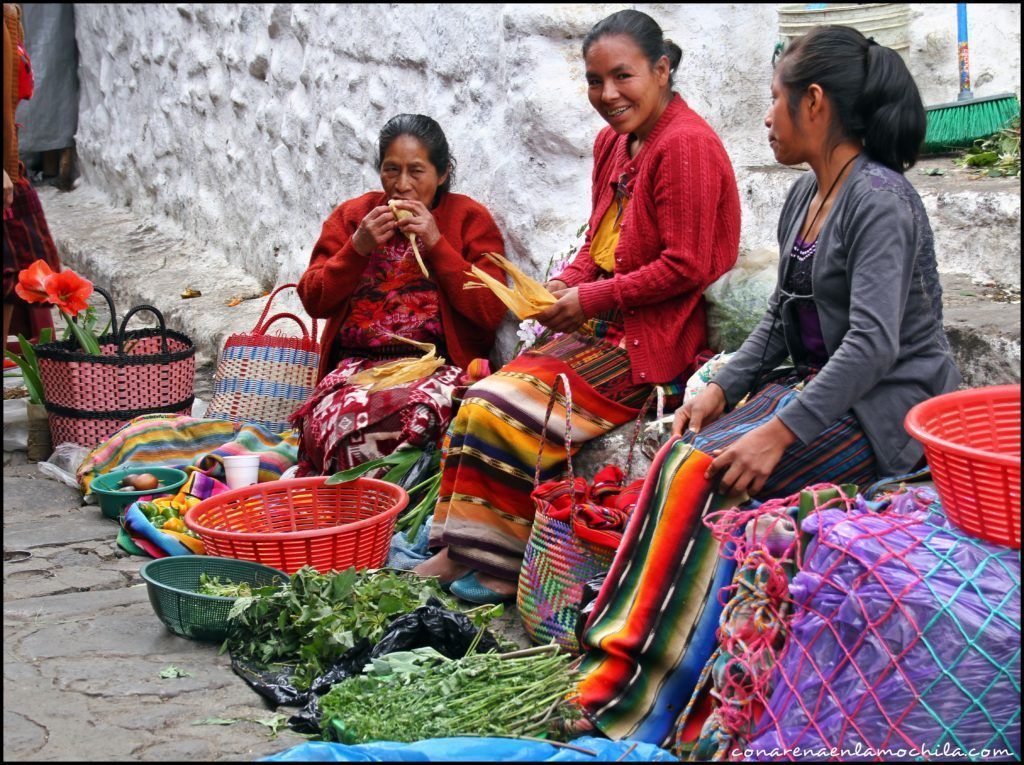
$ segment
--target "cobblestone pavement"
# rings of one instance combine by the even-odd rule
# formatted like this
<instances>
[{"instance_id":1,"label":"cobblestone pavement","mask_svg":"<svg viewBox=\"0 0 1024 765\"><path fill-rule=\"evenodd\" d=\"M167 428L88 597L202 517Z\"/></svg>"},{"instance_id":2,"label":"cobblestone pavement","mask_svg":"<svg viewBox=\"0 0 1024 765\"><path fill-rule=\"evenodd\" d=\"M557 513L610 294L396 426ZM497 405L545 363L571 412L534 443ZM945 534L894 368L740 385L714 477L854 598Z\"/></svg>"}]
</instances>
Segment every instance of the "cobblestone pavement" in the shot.
<instances>
[{"instance_id":1,"label":"cobblestone pavement","mask_svg":"<svg viewBox=\"0 0 1024 765\"><path fill-rule=\"evenodd\" d=\"M275 714L231 669L228 654L218 655L218 645L189 641L172 635L155 616L138 571L147 559L128 555L115 544L117 524L102 516L97 506L81 506L79 492L41 474L35 465L26 463L24 452L6 452L3 471L4 589L4 760L67 761L117 761L254 760L303 742L305 738L284 728L272 739L270 728L251 720L271 720ZM502 618L502 633L526 645L513 611ZM197 720L212 718L249 718L231 725L194 725ZM160 673L173 664L192 676L161 680Z\"/></svg>"}]
</instances>

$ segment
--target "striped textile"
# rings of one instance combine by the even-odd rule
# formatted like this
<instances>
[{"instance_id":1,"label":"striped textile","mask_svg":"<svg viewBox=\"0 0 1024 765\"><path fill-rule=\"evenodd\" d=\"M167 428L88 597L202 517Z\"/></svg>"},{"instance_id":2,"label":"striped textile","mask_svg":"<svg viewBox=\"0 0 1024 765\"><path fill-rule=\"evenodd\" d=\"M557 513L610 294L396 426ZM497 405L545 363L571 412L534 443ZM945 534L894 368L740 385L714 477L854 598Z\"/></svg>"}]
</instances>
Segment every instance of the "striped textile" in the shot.
<instances>
[{"instance_id":1,"label":"striped textile","mask_svg":"<svg viewBox=\"0 0 1024 765\"><path fill-rule=\"evenodd\" d=\"M78 482L84 493L88 493L92 478L116 469L195 466L220 480L224 479L222 458L229 455L255 453L260 454L259 483L276 480L297 461L298 434L290 430L282 437L255 425L243 425L221 420L154 414L137 417L89 453L77 471Z\"/></svg>"},{"instance_id":2,"label":"striped textile","mask_svg":"<svg viewBox=\"0 0 1024 765\"><path fill-rule=\"evenodd\" d=\"M561 336L518 357L497 372L470 387L448 433L438 502L430 536L430 548L447 546L450 558L480 571L516 581L535 514L530 494L540 445L540 433L553 382L559 372L569 376L573 398L572 431L573 453L580 445L634 419L651 386L632 385L627 352L594 335L603 323L593 320L581 331ZM558 478L566 462L563 432L565 419L564 400L560 393L552 415L541 463L541 481Z\"/></svg>"},{"instance_id":3,"label":"striped textile","mask_svg":"<svg viewBox=\"0 0 1024 765\"><path fill-rule=\"evenodd\" d=\"M700 520L720 502L703 476L711 458L674 437L660 449L652 464L638 502L582 636L583 660L580 667L579 703L586 715L604 734L615 740L626 738L664 745L672 740L676 720L696 688L703 666L716 647L716 631L722 608L716 594L731 582L736 562L719 555L720 545Z\"/></svg>"},{"instance_id":4,"label":"striped textile","mask_svg":"<svg viewBox=\"0 0 1024 765\"><path fill-rule=\"evenodd\" d=\"M873 450L854 414L849 412L829 426L812 443L805 445L797 440L786 449L779 463L757 497L761 500L788 496L812 484L825 483L866 485L879 478ZM682 439L708 454L731 445L744 434L765 423L799 394L801 378L795 374L790 374L775 382L766 383L748 402L703 428L698 436L687 430Z\"/></svg>"}]
</instances>

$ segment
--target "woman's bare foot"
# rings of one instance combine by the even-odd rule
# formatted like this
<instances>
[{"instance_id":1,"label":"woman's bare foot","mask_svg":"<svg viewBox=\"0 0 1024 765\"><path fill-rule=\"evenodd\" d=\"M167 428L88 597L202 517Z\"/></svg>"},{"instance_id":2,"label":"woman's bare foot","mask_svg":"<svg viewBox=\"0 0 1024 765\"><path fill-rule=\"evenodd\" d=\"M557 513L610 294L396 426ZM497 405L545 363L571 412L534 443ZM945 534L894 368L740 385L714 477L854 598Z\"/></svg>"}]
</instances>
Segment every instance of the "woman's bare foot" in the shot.
<instances>
[{"instance_id":1,"label":"woman's bare foot","mask_svg":"<svg viewBox=\"0 0 1024 765\"><path fill-rule=\"evenodd\" d=\"M500 595L505 595L510 596L517 594L517 583L509 580L496 577L477 571L477 581L484 587Z\"/></svg>"},{"instance_id":2,"label":"woman's bare foot","mask_svg":"<svg viewBox=\"0 0 1024 765\"><path fill-rule=\"evenodd\" d=\"M440 552L412 569L412 573L425 577L437 577L442 584L449 584L453 581L462 577L471 570L468 566L454 562L448 556L448 549L443 547Z\"/></svg>"}]
</instances>

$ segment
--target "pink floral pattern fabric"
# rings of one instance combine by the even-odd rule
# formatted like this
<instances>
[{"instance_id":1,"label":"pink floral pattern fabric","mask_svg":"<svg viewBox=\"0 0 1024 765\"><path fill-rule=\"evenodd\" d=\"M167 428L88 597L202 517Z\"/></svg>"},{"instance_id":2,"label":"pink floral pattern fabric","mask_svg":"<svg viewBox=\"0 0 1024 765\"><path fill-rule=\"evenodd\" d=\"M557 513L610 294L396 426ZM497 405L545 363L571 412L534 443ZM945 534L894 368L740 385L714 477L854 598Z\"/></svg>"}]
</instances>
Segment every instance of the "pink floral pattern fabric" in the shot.
<instances>
[{"instance_id":1,"label":"pink floral pattern fabric","mask_svg":"<svg viewBox=\"0 0 1024 765\"><path fill-rule=\"evenodd\" d=\"M372 348L395 345L395 341L383 333L389 331L407 339L438 344L443 342L437 287L433 281L424 277L415 260L410 243L406 237L396 235L392 241L374 251L357 287L351 298L349 313L339 332L337 343L346 348Z\"/></svg>"}]
</instances>

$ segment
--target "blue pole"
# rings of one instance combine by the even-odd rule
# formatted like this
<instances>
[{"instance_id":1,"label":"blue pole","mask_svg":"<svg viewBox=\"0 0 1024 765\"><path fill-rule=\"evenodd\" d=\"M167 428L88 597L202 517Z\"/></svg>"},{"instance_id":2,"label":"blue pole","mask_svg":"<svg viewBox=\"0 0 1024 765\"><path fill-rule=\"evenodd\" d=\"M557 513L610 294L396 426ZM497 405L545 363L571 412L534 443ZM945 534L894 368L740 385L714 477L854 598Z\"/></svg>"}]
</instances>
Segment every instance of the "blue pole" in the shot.
<instances>
[{"instance_id":1,"label":"blue pole","mask_svg":"<svg viewBox=\"0 0 1024 765\"><path fill-rule=\"evenodd\" d=\"M968 100L973 98L970 81L967 18L967 3L957 3L958 62L959 70L959 86L958 101Z\"/></svg>"}]
</instances>

